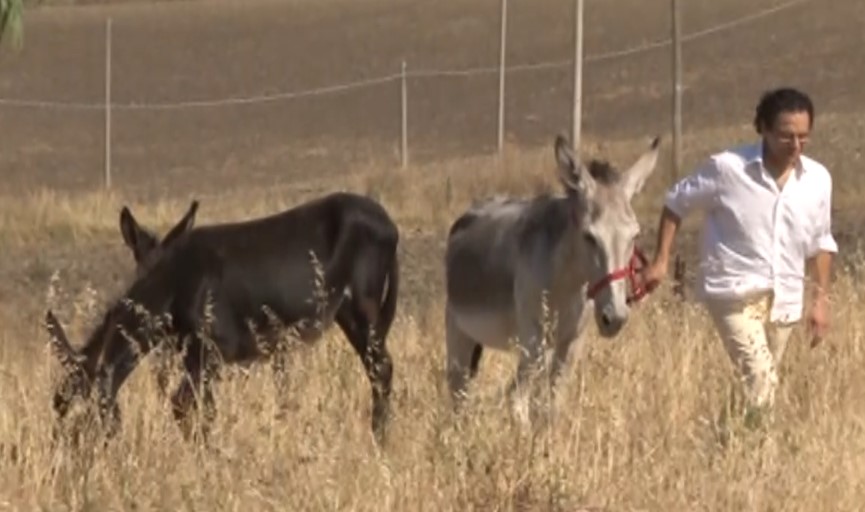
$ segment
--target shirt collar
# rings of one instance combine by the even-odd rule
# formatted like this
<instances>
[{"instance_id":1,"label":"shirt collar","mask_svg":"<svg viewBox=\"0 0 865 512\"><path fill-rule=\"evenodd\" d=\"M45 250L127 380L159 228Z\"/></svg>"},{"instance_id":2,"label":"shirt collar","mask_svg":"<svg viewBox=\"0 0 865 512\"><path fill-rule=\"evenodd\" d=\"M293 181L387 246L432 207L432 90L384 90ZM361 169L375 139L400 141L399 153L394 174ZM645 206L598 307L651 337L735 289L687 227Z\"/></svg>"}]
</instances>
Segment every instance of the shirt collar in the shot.
<instances>
[{"instance_id":1,"label":"shirt collar","mask_svg":"<svg viewBox=\"0 0 865 512\"><path fill-rule=\"evenodd\" d=\"M745 153L746 157L745 161L747 166L754 165L763 165L763 144L761 140L748 146ZM804 164L802 155L797 159L796 169L797 176L801 176L806 171L806 167Z\"/></svg>"}]
</instances>

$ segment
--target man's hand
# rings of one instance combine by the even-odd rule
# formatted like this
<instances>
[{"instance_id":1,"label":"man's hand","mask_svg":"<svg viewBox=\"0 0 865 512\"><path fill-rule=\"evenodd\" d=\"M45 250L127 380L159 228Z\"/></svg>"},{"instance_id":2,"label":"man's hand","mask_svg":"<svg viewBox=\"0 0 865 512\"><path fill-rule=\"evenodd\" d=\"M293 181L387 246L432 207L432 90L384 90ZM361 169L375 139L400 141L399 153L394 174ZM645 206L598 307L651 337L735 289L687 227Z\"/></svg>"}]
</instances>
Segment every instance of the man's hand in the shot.
<instances>
[{"instance_id":1,"label":"man's hand","mask_svg":"<svg viewBox=\"0 0 865 512\"><path fill-rule=\"evenodd\" d=\"M680 223L680 218L668 208L664 207L660 218L657 239L657 246L653 261L643 269L640 273L642 284L646 292L651 292L659 286L667 274L670 253L672 244Z\"/></svg>"},{"instance_id":2,"label":"man's hand","mask_svg":"<svg viewBox=\"0 0 865 512\"><path fill-rule=\"evenodd\" d=\"M829 325L829 298L828 291L833 253L822 251L807 261L809 272L814 280L813 302L807 320L809 330L812 337L811 348L816 347L827 333Z\"/></svg>"},{"instance_id":3,"label":"man's hand","mask_svg":"<svg viewBox=\"0 0 865 512\"><path fill-rule=\"evenodd\" d=\"M829 328L829 312L828 297L823 294L819 294L815 299L811 307L808 318L808 328L811 335L811 348L816 347L822 340L827 333Z\"/></svg>"},{"instance_id":4,"label":"man's hand","mask_svg":"<svg viewBox=\"0 0 865 512\"><path fill-rule=\"evenodd\" d=\"M641 275L643 286L647 292L651 292L658 287L665 278L668 270L668 265L666 261L657 259L642 270Z\"/></svg>"}]
</instances>

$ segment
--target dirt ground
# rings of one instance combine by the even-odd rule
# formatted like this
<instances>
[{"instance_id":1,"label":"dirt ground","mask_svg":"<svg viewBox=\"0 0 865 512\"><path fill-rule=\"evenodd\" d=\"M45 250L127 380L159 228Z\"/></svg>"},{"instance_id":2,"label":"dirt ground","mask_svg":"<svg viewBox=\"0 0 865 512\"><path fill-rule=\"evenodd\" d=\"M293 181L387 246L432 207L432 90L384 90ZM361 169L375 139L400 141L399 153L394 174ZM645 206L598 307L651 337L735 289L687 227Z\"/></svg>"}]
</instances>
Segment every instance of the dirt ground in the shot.
<instances>
[{"instance_id":1,"label":"dirt ground","mask_svg":"<svg viewBox=\"0 0 865 512\"><path fill-rule=\"evenodd\" d=\"M404 58L410 71L495 67L498 59L499 4L497 0L433 2L404 0L252 1L211 0L194 2L119 2L115 4L41 8L27 13L25 43L22 53L0 52L0 97L98 105L104 101L105 19L112 17L112 99L116 104L154 104L247 97L322 87L398 73ZM115 109L112 114L112 163L114 186L143 197L215 193L239 183L265 186L328 176L337 179L342 171L371 160L383 165L398 165L400 126L400 83L395 82L312 97L247 104L165 109ZM785 82L803 87L814 95L820 114L862 112L861 87L864 4L854 0L812 1L685 43L684 130L691 132L732 126L731 139L752 137L747 128L759 92ZM562 60L558 68L508 73L506 87L506 132L510 143L527 146L548 145L554 133L570 130L572 2L563 0L511 1L507 55L510 66ZM104 112L100 109L21 108L1 105L0 114L2 192L15 194L32 188L86 189L100 186L104 159ZM498 79L495 71L467 76L411 78L408 83L409 152L412 163L495 151ZM670 133L670 50L664 47L601 61L587 60L584 72L584 136L588 140L634 139ZM617 0L586 3L585 50L589 57L669 38L668 0ZM686 2L682 14L685 34L713 27L785 2L778 1L702 0ZM862 154L862 138L843 138L822 124L813 151L840 175ZM701 140L685 147L686 168L710 151L735 140Z\"/></svg>"},{"instance_id":2,"label":"dirt ground","mask_svg":"<svg viewBox=\"0 0 865 512\"><path fill-rule=\"evenodd\" d=\"M155 105L245 97L311 89L394 74L405 58L409 71L495 68L498 58L499 2L462 0L439 3L403 0L255 1L210 0L193 2L97 2L93 5L44 7L27 12L24 51L0 53L0 98L96 105L89 109L29 108L0 105L2 195L16 196L35 189L86 190L100 187L104 160L104 55L105 19L112 18L112 100L119 105ZM318 96L254 103L154 109L115 109L112 114L112 164L114 185L126 197L148 200L167 197L216 196L239 189L309 183L322 190L339 185L341 174L363 166L399 165L400 83L392 82ZM685 43L684 170L714 149L753 137L749 124L756 99L763 89L787 82L807 89L817 101L818 119L812 154L826 163L836 176L836 232L847 249L859 238L857 203L863 183L859 175L865 137L862 83L865 4L854 0L838 0L832 3L810 1ZM667 0L618 0L586 3L583 135L590 141L636 140L657 133L670 137L670 50L664 47L600 61L591 57L668 38L670 21ZM551 69L509 72L506 85L507 142L522 148L548 145L554 133L570 130L572 5L564 0L510 2L507 58L511 66L557 61L566 63ZM473 75L411 78L408 83L409 152L413 165L496 150L497 73L487 72ZM785 2L687 1L682 13L685 34L712 28ZM641 221L651 229L654 218Z\"/></svg>"}]
</instances>

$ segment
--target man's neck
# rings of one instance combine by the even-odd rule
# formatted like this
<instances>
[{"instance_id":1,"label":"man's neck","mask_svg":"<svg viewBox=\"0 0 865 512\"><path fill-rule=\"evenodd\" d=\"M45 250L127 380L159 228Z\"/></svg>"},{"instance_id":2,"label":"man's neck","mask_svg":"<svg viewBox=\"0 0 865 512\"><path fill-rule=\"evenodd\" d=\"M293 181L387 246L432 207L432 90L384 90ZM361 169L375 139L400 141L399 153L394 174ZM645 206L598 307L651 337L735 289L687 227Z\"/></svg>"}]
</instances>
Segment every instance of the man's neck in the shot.
<instances>
[{"instance_id":1,"label":"man's neck","mask_svg":"<svg viewBox=\"0 0 865 512\"><path fill-rule=\"evenodd\" d=\"M766 169L773 178L778 179L788 174L791 170L795 168L795 161L783 161L779 162L768 159L763 161Z\"/></svg>"},{"instance_id":2,"label":"man's neck","mask_svg":"<svg viewBox=\"0 0 865 512\"><path fill-rule=\"evenodd\" d=\"M786 159L781 160L774 158L766 152L766 148L764 146L764 153L763 163L766 170L781 188L785 182L791 171L796 167L797 163L795 159L792 160Z\"/></svg>"}]
</instances>

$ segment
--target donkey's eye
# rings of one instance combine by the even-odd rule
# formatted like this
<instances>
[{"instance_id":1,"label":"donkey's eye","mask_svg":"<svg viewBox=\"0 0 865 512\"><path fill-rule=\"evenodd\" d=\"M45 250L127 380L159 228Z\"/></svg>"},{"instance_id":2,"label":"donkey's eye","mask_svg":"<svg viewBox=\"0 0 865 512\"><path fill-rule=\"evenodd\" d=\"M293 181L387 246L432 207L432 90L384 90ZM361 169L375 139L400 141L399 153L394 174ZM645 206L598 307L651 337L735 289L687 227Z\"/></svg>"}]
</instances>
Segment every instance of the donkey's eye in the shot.
<instances>
[{"instance_id":1,"label":"donkey's eye","mask_svg":"<svg viewBox=\"0 0 865 512\"><path fill-rule=\"evenodd\" d=\"M595 237L592 235L587 233L583 235L583 236L586 243L592 246L598 246L597 241Z\"/></svg>"}]
</instances>

